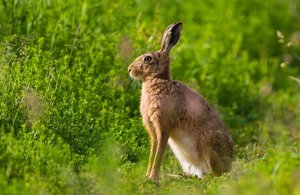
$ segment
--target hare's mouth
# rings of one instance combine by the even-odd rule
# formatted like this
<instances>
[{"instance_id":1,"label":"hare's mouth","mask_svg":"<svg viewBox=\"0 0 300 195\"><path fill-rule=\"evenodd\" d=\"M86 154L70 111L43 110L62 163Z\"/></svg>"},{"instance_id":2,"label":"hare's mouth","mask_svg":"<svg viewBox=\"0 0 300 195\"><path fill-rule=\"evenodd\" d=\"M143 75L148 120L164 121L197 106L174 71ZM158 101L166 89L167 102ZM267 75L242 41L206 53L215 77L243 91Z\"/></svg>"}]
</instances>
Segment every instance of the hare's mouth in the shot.
<instances>
[{"instance_id":1,"label":"hare's mouth","mask_svg":"<svg viewBox=\"0 0 300 195\"><path fill-rule=\"evenodd\" d=\"M132 69L132 70L129 71L129 73L130 77L137 80L141 80L142 79L142 75L138 72Z\"/></svg>"}]
</instances>

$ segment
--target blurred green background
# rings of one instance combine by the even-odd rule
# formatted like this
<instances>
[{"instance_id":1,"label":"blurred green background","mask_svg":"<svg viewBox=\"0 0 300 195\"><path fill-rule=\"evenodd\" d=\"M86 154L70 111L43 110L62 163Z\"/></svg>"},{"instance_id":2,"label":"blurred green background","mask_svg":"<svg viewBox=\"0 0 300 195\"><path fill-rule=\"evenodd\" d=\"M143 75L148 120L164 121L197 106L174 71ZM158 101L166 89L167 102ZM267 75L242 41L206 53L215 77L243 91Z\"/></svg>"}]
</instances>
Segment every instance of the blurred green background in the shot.
<instances>
[{"instance_id":1,"label":"blurred green background","mask_svg":"<svg viewBox=\"0 0 300 195\"><path fill-rule=\"evenodd\" d=\"M185 1L97 0L2 0L0 5L0 194L200 194L300 194L300 132L300 0L227 0ZM167 174L182 174L181 168L169 149L166 153L161 173L162 180L158 186L146 180L145 175L149 149L148 136L142 124L139 113L140 83L129 78L126 68L137 56L145 52L159 49L160 38L166 26L177 21L183 21L183 30L180 42L171 52L172 61L171 66L173 79L180 80L203 95L220 113L236 144L235 159L231 172L220 177L207 176L201 180L181 176L173 178Z\"/></svg>"}]
</instances>

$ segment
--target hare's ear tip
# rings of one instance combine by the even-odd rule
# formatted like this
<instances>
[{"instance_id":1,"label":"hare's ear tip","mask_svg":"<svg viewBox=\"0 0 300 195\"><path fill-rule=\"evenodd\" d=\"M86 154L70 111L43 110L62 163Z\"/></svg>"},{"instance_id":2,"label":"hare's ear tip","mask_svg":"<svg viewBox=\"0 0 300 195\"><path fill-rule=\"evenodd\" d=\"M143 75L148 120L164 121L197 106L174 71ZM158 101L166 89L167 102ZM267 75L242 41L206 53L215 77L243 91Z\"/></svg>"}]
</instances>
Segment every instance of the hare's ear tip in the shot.
<instances>
[{"instance_id":1,"label":"hare's ear tip","mask_svg":"<svg viewBox=\"0 0 300 195\"><path fill-rule=\"evenodd\" d=\"M182 28L182 24L183 22L182 21L178 21L178 22L171 23L168 27L168 28L173 27L171 28L181 26Z\"/></svg>"},{"instance_id":2,"label":"hare's ear tip","mask_svg":"<svg viewBox=\"0 0 300 195\"><path fill-rule=\"evenodd\" d=\"M175 25L179 25L182 26L183 22L181 21L179 21L175 23Z\"/></svg>"},{"instance_id":3,"label":"hare's ear tip","mask_svg":"<svg viewBox=\"0 0 300 195\"><path fill-rule=\"evenodd\" d=\"M182 21L177 21L179 22L175 22L173 25L173 27L180 28L180 32L182 29L182 25L183 27Z\"/></svg>"}]
</instances>

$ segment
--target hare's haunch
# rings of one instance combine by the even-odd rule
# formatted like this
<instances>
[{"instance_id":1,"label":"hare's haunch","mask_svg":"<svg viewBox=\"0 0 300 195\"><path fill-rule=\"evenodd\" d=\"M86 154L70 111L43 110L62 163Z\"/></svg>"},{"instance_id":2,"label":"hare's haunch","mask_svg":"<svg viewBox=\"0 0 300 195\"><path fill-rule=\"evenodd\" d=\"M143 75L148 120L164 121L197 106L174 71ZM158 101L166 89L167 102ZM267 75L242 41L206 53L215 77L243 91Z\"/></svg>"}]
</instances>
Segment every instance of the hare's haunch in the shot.
<instances>
[{"instance_id":1,"label":"hare's haunch","mask_svg":"<svg viewBox=\"0 0 300 195\"><path fill-rule=\"evenodd\" d=\"M147 175L151 180L158 180L160 167L165 149L168 142L175 155L179 161L184 171L188 175L195 176L202 178L206 173L211 172L216 175L229 171L233 158L233 142L218 115L205 99L196 92L189 88L179 81L171 80L170 73L170 62L169 53L171 48L178 42L182 28L182 23L178 22L168 26L164 33L161 43L161 47L159 51L146 53L140 56L129 66L128 70L131 77L142 81L142 93L140 107L143 123L147 130L151 139L151 147Z\"/></svg>"}]
</instances>

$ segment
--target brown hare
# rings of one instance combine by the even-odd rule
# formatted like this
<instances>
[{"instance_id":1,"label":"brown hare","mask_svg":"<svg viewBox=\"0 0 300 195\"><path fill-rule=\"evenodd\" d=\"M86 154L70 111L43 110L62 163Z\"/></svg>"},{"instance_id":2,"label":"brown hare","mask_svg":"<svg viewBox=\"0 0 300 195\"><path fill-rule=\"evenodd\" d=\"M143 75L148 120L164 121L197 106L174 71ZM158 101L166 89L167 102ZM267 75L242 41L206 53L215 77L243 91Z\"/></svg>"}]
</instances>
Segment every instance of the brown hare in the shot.
<instances>
[{"instance_id":1,"label":"brown hare","mask_svg":"<svg viewBox=\"0 0 300 195\"><path fill-rule=\"evenodd\" d=\"M178 42L182 28L182 23L178 22L170 25L166 28L161 41L161 47L159 51L146 53L138 57L128 68L129 73L131 77L142 81L142 91L140 107L143 123L147 130L151 139L151 148L147 173L146 175L152 180L158 180L161 163L166 146L168 142L172 150L179 161L186 175L202 178L206 173L211 172L215 175L219 175L230 170L233 159L233 142L231 138L215 110L209 105L205 99L196 92L192 90L179 81L171 80L170 71L170 59L169 54L172 47Z\"/></svg>"}]
</instances>

